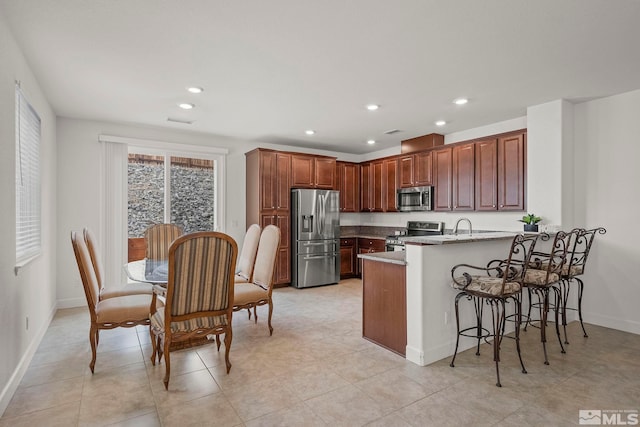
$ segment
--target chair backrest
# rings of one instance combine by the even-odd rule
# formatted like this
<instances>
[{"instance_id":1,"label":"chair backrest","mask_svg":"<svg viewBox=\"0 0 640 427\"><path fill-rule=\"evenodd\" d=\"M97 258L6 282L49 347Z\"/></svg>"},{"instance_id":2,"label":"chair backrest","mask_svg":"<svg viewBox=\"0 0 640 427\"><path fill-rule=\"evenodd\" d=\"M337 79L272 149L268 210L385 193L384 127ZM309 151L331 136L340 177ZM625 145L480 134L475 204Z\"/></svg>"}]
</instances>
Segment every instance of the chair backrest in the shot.
<instances>
[{"instance_id":1,"label":"chair backrest","mask_svg":"<svg viewBox=\"0 0 640 427\"><path fill-rule=\"evenodd\" d=\"M572 230L576 237L568 256L568 263L567 274L572 277L583 274L587 259L596 234L606 234L606 229L602 227L598 227L590 230L580 228Z\"/></svg>"},{"instance_id":2,"label":"chair backrest","mask_svg":"<svg viewBox=\"0 0 640 427\"><path fill-rule=\"evenodd\" d=\"M100 295L100 288L93 267L90 254L86 244L83 238L78 238L76 232L71 232L71 240L85 293L92 320L95 320L95 309L99 301Z\"/></svg>"},{"instance_id":3,"label":"chair backrest","mask_svg":"<svg viewBox=\"0 0 640 427\"><path fill-rule=\"evenodd\" d=\"M257 224L252 224L247 230L242 247L238 257L236 273L239 276L249 281L251 281L261 232L261 227Z\"/></svg>"},{"instance_id":4,"label":"chair backrest","mask_svg":"<svg viewBox=\"0 0 640 427\"><path fill-rule=\"evenodd\" d=\"M168 259L169 253L169 247L174 240L183 234L183 230L180 226L173 224L156 224L151 226L145 231L144 235L146 243L146 258L157 260L164 260Z\"/></svg>"},{"instance_id":5,"label":"chair backrest","mask_svg":"<svg viewBox=\"0 0 640 427\"><path fill-rule=\"evenodd\" d=\"M274 225L268 225L263 230L260 237L253 274L253 283L271 292L275 267L275 263L281 236L280 229Z\"/></svg>"},{"instance_id":6,"label":"chair backrest","mask_svg":"<svg viewBox=\"0 0 640 427\"><path fill-rule=\"evenodd\" d=\"M83 228L83 238L89 252L94 271L98 285L98 286L101 291L104 287L103 278L103 269L100 257L100 253L98 249L97 242L92 232L87 228Z\"/></svg>"},{"instance_id":7,"label":"chair backrest","mask_svg":"<svg viewBox=\"0 0 640 427\"><path fill-rule=\"evenodd\" d=\"M554 236L551 248L548 252L536 251L532 251L531 261L528 267L547 272L544 278L541 276L542 283L549 283L555 280L558 280L566 266L567 256L572 244L577 236L576 229L570 232L558 231ZM550 234L543 233L540 238L546 241L550 239ZM555 276L554 280L550 279Z\"/></svg>"},{"instance_id":8,"label":"chair backrest","mask_svg":"<svg viewBox=\"0 0 640 427\"><path fill-rule=\"evenodd\" d=\"M502 289L501 294L505 294L505 286L507 282L518 282L522 286L524 281L524 277L527 269L539 235L535 234L525 235L519 234L514 237L511 245L509 255L507 259L500 262L497 267L500 272L499 277L503 278L502 285Z\"/></svg>"},{"instance_id":9,"label":"chair backrest","mask_svg":"<svg viewBox=\"0 0 640 427\"><path fill-rule=\"evenodd\" d=\"M237 244L231 237L223 233L215 232L198 232L181 236L173 242L169 250L169 275L167 287L166 306L170 315L165 317L167 322L181 320L198 317L211 316L232 312L234 289L234 270L237 254Z\"/></svg>"}]
</instances>

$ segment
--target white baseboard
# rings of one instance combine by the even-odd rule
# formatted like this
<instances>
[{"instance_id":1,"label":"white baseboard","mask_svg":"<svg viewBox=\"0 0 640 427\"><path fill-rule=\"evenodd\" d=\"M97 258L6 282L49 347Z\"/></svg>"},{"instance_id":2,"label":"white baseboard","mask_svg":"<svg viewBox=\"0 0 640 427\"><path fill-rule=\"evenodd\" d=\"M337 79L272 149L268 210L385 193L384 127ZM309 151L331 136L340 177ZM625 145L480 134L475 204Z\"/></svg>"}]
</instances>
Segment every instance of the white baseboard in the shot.
<instances>
[{"instance_id":1,"label":"white baseboard","mask_svg":"<svg viewBox=\"0 0 640 427\"><path fill-rule=\"evenodd\" d=\"M613 317L595 313L589 313L583 312L583 318L584 322L613 329L636 334L640 334L640 322L637 321Z\"/></svg>"},{"instance_id":2,"label":"white baseboard","mask_svg":"<svg viewBox=\"0 0 640 427\"><path fill-rule=\"evenodd\" d=\"M57 301L57 308L59 309L74 308L79 307L86 306L87 303L86 298L70 298L66 299L61 299Z\"/></svg>"},{"instance_id":3,"label":"white baseboard","mask_svg":"<svg viewBox=\"0 0 640 427\"><path fill-rule=\"evenodd\" d=\"M34 337L34 338L27 348L21 359L4 388L2 390L0 394L0 417L3 415L31 362L33 357L41 342L58 308L56 304L52 309L47 319Z\"/></svg>"}]
</instances>

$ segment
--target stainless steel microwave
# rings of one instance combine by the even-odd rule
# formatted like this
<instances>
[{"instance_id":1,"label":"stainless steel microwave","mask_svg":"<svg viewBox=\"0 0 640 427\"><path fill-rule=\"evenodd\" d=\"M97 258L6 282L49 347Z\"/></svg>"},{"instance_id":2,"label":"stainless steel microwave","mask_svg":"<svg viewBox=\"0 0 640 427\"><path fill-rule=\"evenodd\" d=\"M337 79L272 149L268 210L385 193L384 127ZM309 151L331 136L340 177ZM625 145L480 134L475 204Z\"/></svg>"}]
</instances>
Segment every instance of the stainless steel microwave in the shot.
<instances>
[{"instance_id":1,"label":"stainless steel microwave","mask_svg":"<svg viewBox=\"0 0 640 427\"><path fill-rule=\"evenodd\" d=\"M402 188L397 190L397 207L399 211L428 211L432 210L432 199L433 187L429 186L424 186L420 187Z\"/></svg>"}]
</instances>

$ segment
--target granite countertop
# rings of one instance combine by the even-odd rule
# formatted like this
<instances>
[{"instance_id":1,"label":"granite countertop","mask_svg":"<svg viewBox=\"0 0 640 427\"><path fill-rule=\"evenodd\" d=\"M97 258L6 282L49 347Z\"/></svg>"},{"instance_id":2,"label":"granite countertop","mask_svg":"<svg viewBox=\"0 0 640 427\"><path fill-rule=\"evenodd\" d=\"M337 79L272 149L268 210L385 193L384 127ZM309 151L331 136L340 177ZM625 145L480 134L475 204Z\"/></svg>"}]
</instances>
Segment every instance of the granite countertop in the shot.
<instances>
[{"instance_id":1,"label":"granite countertop","mask_svg":"<svg viewBox=\"0 0 640 427\"><path fill-rule=\"evenodd\" d=\"M387 252L379 252L360 254L359 253L358 258L370 260L379 262L383 262L401 265L406 265L405 255L405 251L391 251Z\"/></svg>"},{"instance_id":2,"label":"granite countertop","mask_svg":"<svg viewBox=\"0 0 640 427\"><path fill-rule=\"evenodd\" d=\"M511 239L518 233L512 232L497 231L495 232L486 232L469 234L463 233L456 235L450 234L431 236L412 236L402 237L403 241L408 244L429 245L434 245L453 244L492 240Z\"/></svg>"}]
</instances>

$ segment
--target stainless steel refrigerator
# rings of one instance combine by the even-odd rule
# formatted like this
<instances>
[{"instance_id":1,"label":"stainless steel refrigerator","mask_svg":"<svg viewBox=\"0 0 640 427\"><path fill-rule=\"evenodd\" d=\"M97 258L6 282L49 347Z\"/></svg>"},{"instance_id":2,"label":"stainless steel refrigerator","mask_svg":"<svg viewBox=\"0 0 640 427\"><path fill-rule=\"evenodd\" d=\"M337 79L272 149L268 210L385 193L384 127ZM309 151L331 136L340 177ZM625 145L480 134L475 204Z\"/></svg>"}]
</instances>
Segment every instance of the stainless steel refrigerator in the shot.
<instances>
[{"instance_id":1,"label":"stainless steel refrigerator","mask_svg":"<svg viewBox=\"0 0 640 427\"><path fill-rule=\"evenodd\" d=\"M309 287L337 283L340 277L339 218L339 192L331 190L291 189L292 235L292 285L298 288Z\"/></svg>"}]
</instances>

